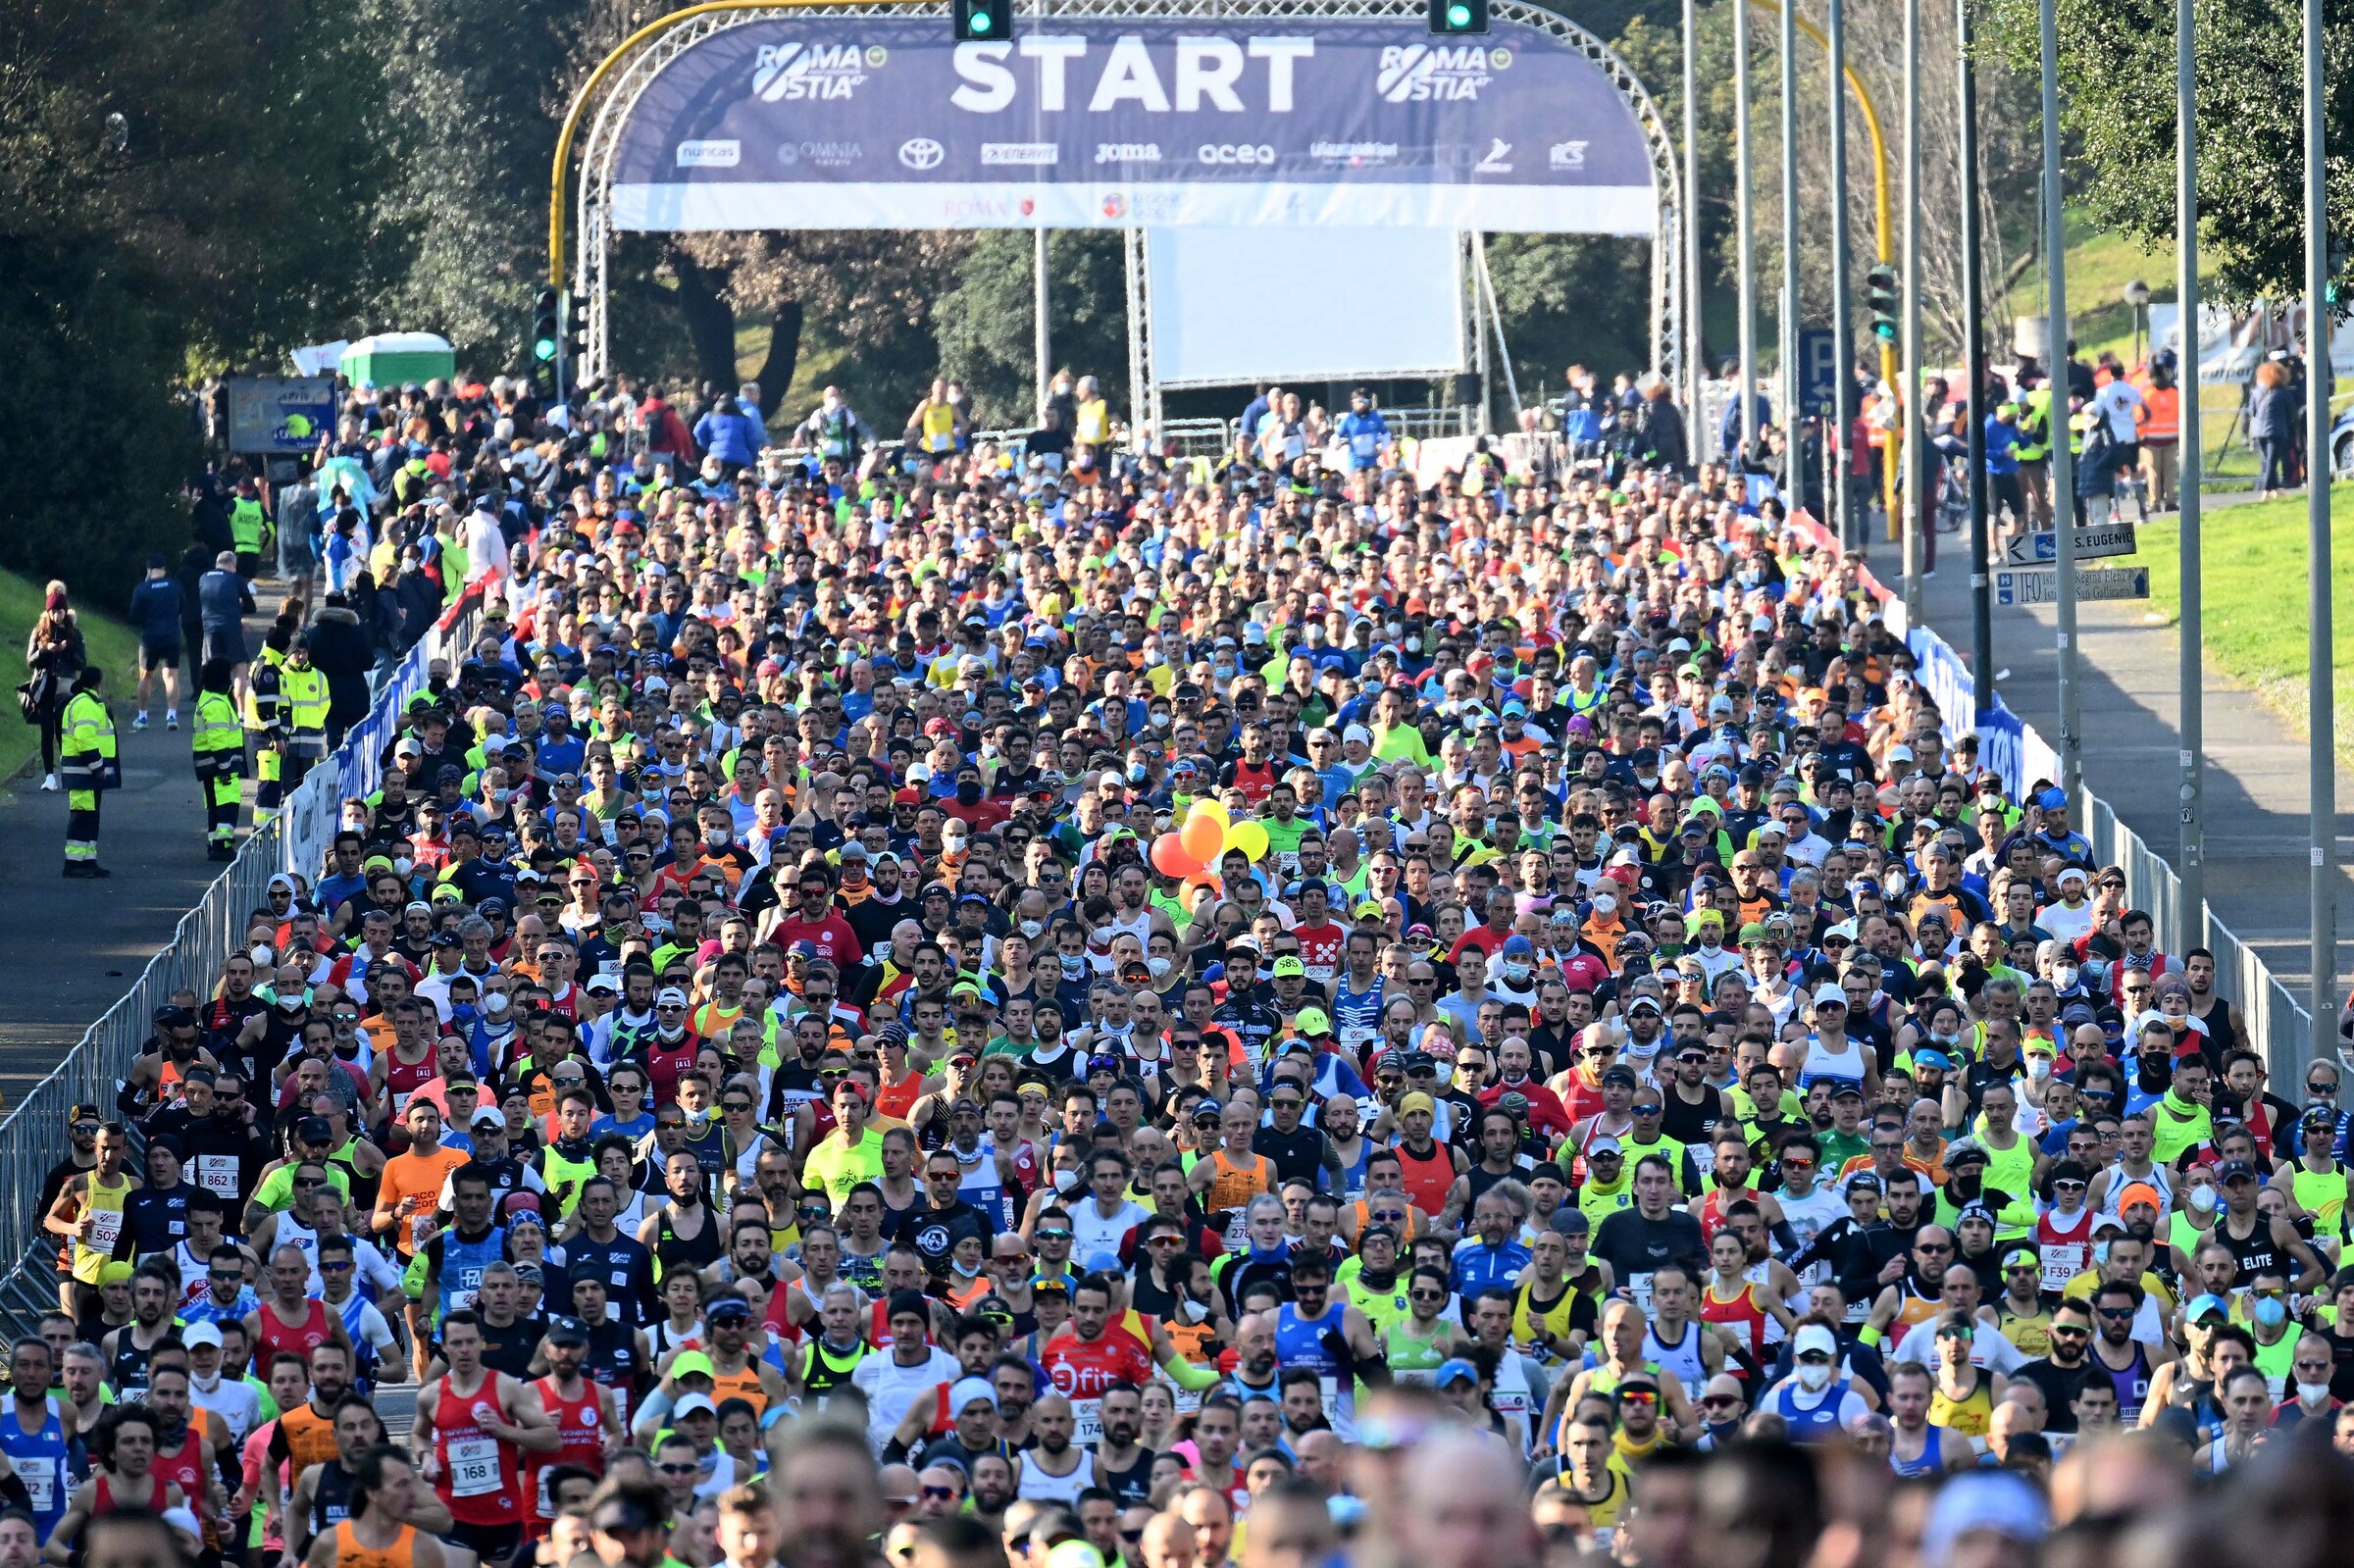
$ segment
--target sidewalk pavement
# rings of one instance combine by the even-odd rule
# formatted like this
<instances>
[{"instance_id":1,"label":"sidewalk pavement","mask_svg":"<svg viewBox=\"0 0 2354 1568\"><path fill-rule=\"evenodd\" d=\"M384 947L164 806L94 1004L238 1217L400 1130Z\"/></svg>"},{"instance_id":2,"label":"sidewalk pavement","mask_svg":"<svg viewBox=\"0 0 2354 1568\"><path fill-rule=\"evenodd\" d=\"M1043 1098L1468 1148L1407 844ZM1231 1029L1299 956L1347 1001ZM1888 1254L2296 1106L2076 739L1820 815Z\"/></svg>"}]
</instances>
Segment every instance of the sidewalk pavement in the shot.
<instances>
[{"instance_id":1,"label":"sidewalk pavement","mask_svg":"<svg viewBox=\"0 0 2354 1568\"><path fill-rule=\"evenodd\" d=\"M2300 735L2245 686L2207 665L2204 683L2206 894L2218 916L2260 954L2301 1005L2307 1003L2311 967L2308 749ZM2153 850L2179 867L2179 635L2173 625L2155 623L2143 601L2104 601L2079 604L2079 703L2084 780ZM2056 610L2052 606L1997 607L1991 613L1996 686L2014 711L2055 744L2059 733ZM1923 605L1928 623L1969 662L1971 644L1969 550L1967 533L1938 538L1939 574L1924 582ZM2344 1001L2354 956L2354 774L2337 769L2337 849L2342 878L2338 906L2338 1001ZM1869 554L1874 570L1900 571L1901 546L1874 538ZM2207 548L2229 547L2228 513L2220 515L2207 536Z\"/></svg>"},{"instance_id":2,"label":"sidewalk pavement","mask_svg":"<svg viewBox=\"0 0 2354 1568\"><path fill-rule=\"evenodd\" d=\"M124 783L101 802L100 858L116 875L105 881L66 881L61 877L68 794L41 791L39 767L0 784L0 907L15 917L0 923L0 973L12 982L0 989L0 1115L49 1073L83 1034L128 987L226 866L207 859L203 803L191 759L192 697L183 671L179 731L165 731L159 691L148 731L134 733L135 690L110 690ZM248 645L257 648L282 593L257 581L256 599L266 612L246 622Z\"/></svg>"}]
</instances>

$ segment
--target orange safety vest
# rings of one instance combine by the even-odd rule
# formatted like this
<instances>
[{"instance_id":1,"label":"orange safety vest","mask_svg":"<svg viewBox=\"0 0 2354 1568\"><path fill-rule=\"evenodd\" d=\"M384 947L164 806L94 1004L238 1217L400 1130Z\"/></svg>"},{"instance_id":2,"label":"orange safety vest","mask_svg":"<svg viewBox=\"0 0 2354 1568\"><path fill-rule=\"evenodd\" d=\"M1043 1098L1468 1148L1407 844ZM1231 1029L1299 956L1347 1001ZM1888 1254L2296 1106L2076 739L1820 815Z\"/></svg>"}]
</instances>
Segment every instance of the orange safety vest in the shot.
<instances>
[{"instance_id":1,"label":"orange safety vest","mask_svg":"<svg viewBox=\"0 0 2354 1568\"><path fill-rule=\"evenodd\" d=\"M2168 445L2179 440L2179 386L2143 388L2143 403L2139 430L2141 441Z\"/></svg>"}]
</instances>

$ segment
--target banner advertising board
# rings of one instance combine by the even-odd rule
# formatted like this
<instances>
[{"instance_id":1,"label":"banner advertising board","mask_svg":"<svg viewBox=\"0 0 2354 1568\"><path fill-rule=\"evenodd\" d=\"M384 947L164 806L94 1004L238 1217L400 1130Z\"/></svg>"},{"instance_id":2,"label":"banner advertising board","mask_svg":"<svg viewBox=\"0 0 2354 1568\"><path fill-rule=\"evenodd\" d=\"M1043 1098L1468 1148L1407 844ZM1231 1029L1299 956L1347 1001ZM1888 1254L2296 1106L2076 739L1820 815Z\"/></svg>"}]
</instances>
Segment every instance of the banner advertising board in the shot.
<instances>
[{"instance_id":1,"label":"banner advertising board","mask_svg":"<svg viewBox=\"0 0 2354 1568\"><path fill-rule=\"evenodd\" d=\"M227 382L230 447L233 453L305 455L316 451L322 434L335 429L334 379L328 377L231 379Z\"/></svg>"},{"instance_id":2,"label":"banner advertising board","mask_svg":"<svg viewBox=\"0 0 2354 1568\"><path fill-rule=\"evenodd\" d=\"M766 19L724 28L687 46L651 79L629 112L614 161L610 204L617 228L635 230L1329 226L1651 235L1659 221L1649 143L1640 122L1602 68L1548 31L1500 17L1482 38L1437 39L1415 19L1027 17L1016 38L957 44L942 17L846 16Z\"/></svg>"}]
</instances>

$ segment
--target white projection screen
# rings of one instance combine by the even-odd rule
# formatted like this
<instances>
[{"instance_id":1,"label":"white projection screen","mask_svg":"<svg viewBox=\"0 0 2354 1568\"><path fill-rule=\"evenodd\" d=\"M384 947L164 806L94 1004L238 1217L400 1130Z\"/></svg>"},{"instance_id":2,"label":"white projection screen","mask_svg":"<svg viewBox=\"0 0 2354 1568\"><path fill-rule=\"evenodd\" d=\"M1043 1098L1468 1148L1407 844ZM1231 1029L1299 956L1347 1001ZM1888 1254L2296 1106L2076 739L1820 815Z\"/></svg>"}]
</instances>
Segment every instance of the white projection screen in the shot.
<instances>
[{"instance_id":1,"label":"white projection screen","mask_svg":"<svg viewBox=\"0 0 2354 1568\"><path fill-rule=\"evenodd\" d=\"M1374 228L1197 227L1147 230L1154 377L1163 387L1217 386L1255 381L1407 378L1452 374L1464 369L1462 285L1459 237L1447 229L1407 227Z\"/></svg>"}]
</instances>

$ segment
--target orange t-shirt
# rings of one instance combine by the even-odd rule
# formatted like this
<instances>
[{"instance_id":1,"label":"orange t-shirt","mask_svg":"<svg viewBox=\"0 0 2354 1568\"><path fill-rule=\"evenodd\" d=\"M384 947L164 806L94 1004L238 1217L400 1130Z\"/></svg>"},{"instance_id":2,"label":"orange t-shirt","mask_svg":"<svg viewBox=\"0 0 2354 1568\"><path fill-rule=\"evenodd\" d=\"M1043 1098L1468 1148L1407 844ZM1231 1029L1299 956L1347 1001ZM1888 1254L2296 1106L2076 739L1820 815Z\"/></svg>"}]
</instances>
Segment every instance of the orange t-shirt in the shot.
<instances>
[{"instance_id":1,"label":"orange t-shirt","mask_svg":"<svg viewBox=\"0 0 2354 1568\"><path fill-rule=\"evenodd\" d=\"M386 1160L380 1187L380 1199L390 1203L400 1222L394 1233L396 1248L404 1258L415 1254L421 1225L430 1219L437 1207L440 1191L450 1174L468 1162L470 1156L459 1150L438 1146L427 1151L413 1150Z\"/></svg>"}]
</instances>

